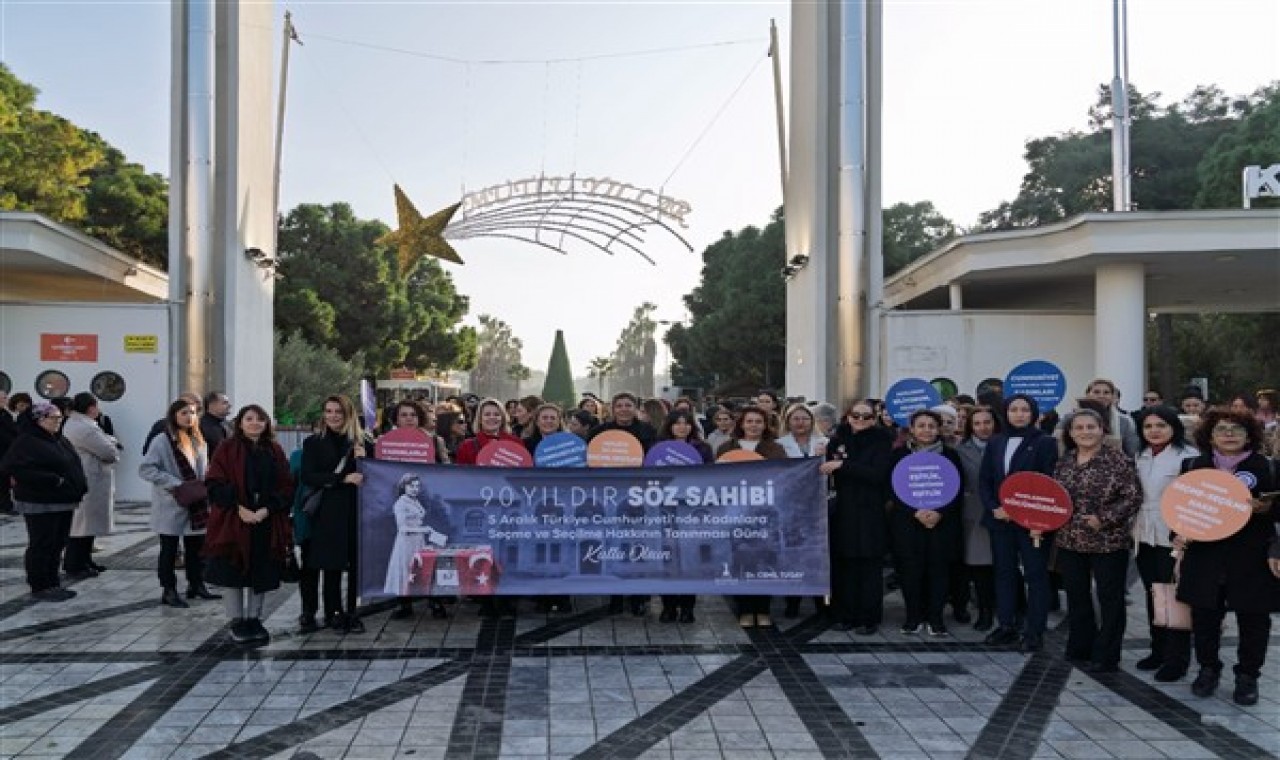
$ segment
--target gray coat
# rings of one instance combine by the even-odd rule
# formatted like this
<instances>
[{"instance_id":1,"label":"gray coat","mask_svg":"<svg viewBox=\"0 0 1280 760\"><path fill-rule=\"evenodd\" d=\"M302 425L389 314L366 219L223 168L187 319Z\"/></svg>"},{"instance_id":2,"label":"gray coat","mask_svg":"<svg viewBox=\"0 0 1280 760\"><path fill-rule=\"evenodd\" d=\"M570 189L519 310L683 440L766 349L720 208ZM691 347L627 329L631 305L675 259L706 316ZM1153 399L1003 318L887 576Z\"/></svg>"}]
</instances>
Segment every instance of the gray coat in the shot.
<instances>
[{"instance_id":1,"label":"gray coat","mask_svg":"<svg viewBox=\"0 0 1280 760\"><path fill-rule=\"evenodd\" d=\"M85 473L88 489L74 514L70 533L71 537L89 537L109 535L113 529L113 511L115 488L114 466L119 460L120 454L114 439L103 431L94 420L83 414L73 412L66 421L62 433L71 442L79 456Z\"/></svg>"},{"instance_id":2,"label":"gray coat","mask_svg":"<svg viewBox=\"0 0 1280 760\"><path fill-rule=\"evenodd\" d=\"M173 536L182 535L202 535L205 530L192 530L187 510L174 499L171 490L183 482L172 443L167 435L162 434L152 441L139 468L139 476L152 484L150 527L156 534ZM197 479L204 480L208 461L205 447L201 444L197 449L196 461L192 465Z\"/></svg>"},{"instance_id":3,"label":"gray coat","mask_svg":"<svg viewBox=\"0 0 1280 760\"><path fill-rule=\"evenodd\" d=\"M990 540L990 536L987 529L982 523L985 510L979 494L979 473L984 451L971 439L966 439L955 447L961 461L963 469L964 498L963 505L963 560L966 565L975 566L989 566L993 564Z\"/></svg>"}]
</instances>

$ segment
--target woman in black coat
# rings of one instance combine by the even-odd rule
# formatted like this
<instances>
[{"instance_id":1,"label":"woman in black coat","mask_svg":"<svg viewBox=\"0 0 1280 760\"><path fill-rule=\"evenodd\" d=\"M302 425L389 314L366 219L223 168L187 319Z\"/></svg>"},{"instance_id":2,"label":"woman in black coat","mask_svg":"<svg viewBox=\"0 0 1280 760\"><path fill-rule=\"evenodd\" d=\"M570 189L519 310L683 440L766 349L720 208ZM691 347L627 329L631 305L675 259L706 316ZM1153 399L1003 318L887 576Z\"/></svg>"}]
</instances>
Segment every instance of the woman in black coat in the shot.
<instances>
[{"instance_id":1,"label":"woman in black coat","mask_svg":"<svg viewBox=\"0 0 1280 760\"><path fill-rule=\"evenodd\" d=\"M61 602L76 596L74 591L61 588L58 569L69 535L73 514L88 489L86 477L78 454L72 444L59 432L64 416L53 404L42 402L34 405L18 421L19 435L0 462L0 469L13 479L12 497L15 510L24 517L29 540L24 560L27 580L34 598L40 601Z\"/></svg>"},{"instance_id":2,"label":"woman in black coat","mask_svg":"<svg viewBox=\"0 0 1280 760\"><path fill-rule=\"evenodd\" d=\"M327 398L323 407L324 430L304 440L300 482L309 489L324 489L319 509L310 519L309 539L301 542L303 571L299 586L303 605L300 622L303 633L315 632L319 573L323 571L323 596L325 623L339 633L363 633L365 628L357 613L359 504L358 490L363 478L357 470L357 461L366 455L366 440L360 428L354 406L348 397L335 395ZM342 574L347 573L345 608L342 596Z\"/></svg>"},{"instance_id":3,"label":"woman in black coat","mask_svg":"<svg viewBox=\"0 0 1280 760\"><path fill-rule=\"evenodd\" d=\"M819 469L831 477L835 488L835 498L829 509L829 529L831 549L831 611L837 630L846 631L855 628L858 635L874 635L883 618L883 559L888 547L888 519L885 506L888 494L893 434L876 424L874 407L866 401L857 401L848 408L844 422L836 427L827 447L827 461Z\"/></svg>"},{"instance_id":4,"label":"woman in black coat","mask_svg":"<svg viewBox=\"0 0 1280 760\"><path fill-rule=\"evenodd\" d=\"M1263 440L1263 428L1250 412L1232 412L1218 406L1207 412L1196 432L1196 446L1203 453L1186 464L1188 469L1219 469L1233 474L1250 488L1254 513L1238 533L1218 541L1194 541L1176 536L1174 546L1183 550L1177 598L1192 607L1193 642L1195 655L1201 669L1191 688L1196 697L1209 697L1216 691L1223 665L1219 655L1223 619L1228 608L1235 612L1239 632L1234 699L1240 705L1254 705L1258 699L1258 679L1267 653L1271 613L1280 611L1280 580L1268 563L1269 552L1277 548L1276 523L1280 521L1280 511L1273 499L1261 496L1279 489L1272 463L1258 452Z\"/></svg>"},{"instance_id":5,"label":"woman in black coat","mask_svg":"<svg viewBox=\"0 0 1280 760\"><path fill-rule=\"evenodd\" d=\"M900 582L906 610L906 620L901 629L902 634L919 634L923 623L927 635L938 637L950 635L943 621L943 611L949 592L949 565L961 558L963 491L961 487L951 502L939 509L917 509L907 505L895 494L891 494L892 505L889 518L893 547L900 569ZM955 450L944 444L941 439L942 415L924 408L911 414L906 445L893 451L889 461L890 472L904 459L913 453L930 452L946 457L956 468L957 477L962 477L963 465Z\"/></svg>"}]
</instances>

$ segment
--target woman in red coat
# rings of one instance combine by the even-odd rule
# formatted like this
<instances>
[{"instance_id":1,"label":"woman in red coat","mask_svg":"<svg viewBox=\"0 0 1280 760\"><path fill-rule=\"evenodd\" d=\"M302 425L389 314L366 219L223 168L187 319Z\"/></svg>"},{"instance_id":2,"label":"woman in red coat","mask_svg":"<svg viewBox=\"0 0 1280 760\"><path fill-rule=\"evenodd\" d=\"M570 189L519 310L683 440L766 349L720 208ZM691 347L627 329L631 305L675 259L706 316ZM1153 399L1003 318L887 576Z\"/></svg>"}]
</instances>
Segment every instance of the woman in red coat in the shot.
<instances>
[{"instance_id":1,"label":"woman in red coat","mask_svg":"<svg viewBox=\"0 0 1280 760\"><path fill-rule=\"evenodd\" d=\"M490 398L481 402L476 411L476 432L474 436L462 442L458 447L455 463L459 465L475 465L480 451L489 443L500 440L506 440L523 446L521 439L511 433L509 418L501 403L495 399Z\"/></svg>"},{"instance_id":2,"label":"woman in red coat","mask_svg":"<svg viewBox=\"0 0 1280 760\"><path fill-rule=\"evenodd\" d=\"M208 560L205 576L209 583L226 588L225 603L230 623L230 637L236 644L265 643L271 639L260 619L266 593L279 587L286 557L292 546L290 511L294 486L285 454L275 440L270 417L262 407L252 404L245 406L234 419L234 433L217 448L205 476L211 507L203 553Z\"/></svg>"}]
</instances>

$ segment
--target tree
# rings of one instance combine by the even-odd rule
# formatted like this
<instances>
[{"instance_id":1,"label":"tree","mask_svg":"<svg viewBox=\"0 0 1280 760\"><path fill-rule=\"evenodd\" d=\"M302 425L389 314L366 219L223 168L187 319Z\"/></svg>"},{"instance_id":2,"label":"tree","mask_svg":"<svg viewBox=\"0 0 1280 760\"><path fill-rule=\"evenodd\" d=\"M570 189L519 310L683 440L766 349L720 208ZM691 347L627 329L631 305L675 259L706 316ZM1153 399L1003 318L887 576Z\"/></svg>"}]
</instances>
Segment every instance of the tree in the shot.
<instances>
[{"instance_id":1,"label":"tree","mask_svg":"<svg viewBox=\"0 0 1280 760\"><path fill-rule=\"evenodd\" d=\"M334 349L310 344L297 330L287 336L276 330L274 344L274 384L276 417L284 424L303 424L319 419L325 397L336 392L344 392L354 396L360 385L362 357L357 355L352 361L344 360Z\"/></svg>"},{"instance_id":2,"label":"tree","mask_svg":"<svg viewBox=\"0 0 1280 760\"><path fill-rule=\"evenodd\" d=\"M783 211L777 210L766 228L746 227L736 233L729 232L704 250L700 284L683 299L691 316L687 325L673 325L666 335L674 360L673 377L716 378L720 384L779 382L781 363L785 355L785 285L781 273L785 258Z\"/></svg>"},{"instance_id":3,"label":"tree","mask_svg":"<svg viewBox=\"0 0 1280 760\"><path fill-rule=\"evenodd\" d=\"M333 348L348 361L361 352L367 372L378 375L411 362L415 370L465 368L474 360L475 335L473 330L457 326L469 307L466 297L457 293L451 277L432 259L421 259L405 279L399 276L394 250L375 242L388 230L380 221L358 219L347 203L301 204L282 219L279 236L282 282L276 289L276 327L287 332L297 330L311 343Z\"/></svg>"},{"instance_id":4,"label":"tree","mask_svg":"<svg viewBox=\"0 0 1280 760\"><path fill-rule=\"evenodd\" d=\"M502 399L515 397L518 393L518 381L514 381L509 371L512 367L523 366L521 355L523 344L508 324L487 314L483 314L478 317L480 328L476 334L477 346L476 360L471 373L469 384L473 392L480 395Z\"/></svg>"},{"instance_id":5,"label":"tree","mask_svg":"<svg viewBox=\"0 0 1280 760\"><path fill-rule=\"evenodd\" d=\"M898 203L882 212L882 246L885 277L891 276L916 259L936 249L957 234L953 223L936 210L931 201L922 201L912 204Z\"/></svg>"},{"instance_id":6,"label":"tree","mask_svg":"<svg viewBox=\"0 0 1280 760\"><path fill-rule=\"evenodd\" d=\"M545 401L558 404L565 410L573 408L576 394L574 389L571 366L562 330L557 330L541 396Z\"/></svg>"},{"instance_id":7,"label":"tree","mask_svg":"<svg viewBox=\"0 0 1280 760\"><path fill-rule=\"evenodd\" d=\"M1280 82L1273 83L1255 92L1253 97L1241 109L1246 113L1233 127L1219 138L1199 162L1197 172L1199 186L1195 198L1196 208L1238 208L1241 204L1241 169L1251 165L1266 166L1280 161ZM1280 197L1254 199L1251 205L1256 208L1280 206Z\"/></svg>"},{"instance_id":8,"label":"tree","mask_svg":"<svg viewBox=\"0 0 1280 760\"><path fill-rule=\"evenodd\" d=\"M613 374L621 388L641 396L651 395L654 388L654 364L656 356L656 344L654 340L656 324L652 317L657 308L656 303L644 302L634 310L632 319L621 332L613 356Z\"/></svg>"},{"instance_id":9,"label":"tree","mask_svg":"<svg viewBox=\"0 0 1280 760\"><path fill-rule=\"evenodd\" d=\"M597 380L597 395L605 397L606 379L614 372L614 360L608 356L598 356L591 360L588 366L588 377Z\"/></svg>"},{"instance_id":10,"label":"tree","mask_svg":"<svg viewBox=\"0 0 1280 760\"><path fill-rule=\"evenodd\" d=\"M522 384L531 377L531 369L522 363L518 363L512 365L507 368L506 374L514 383L514 387L510 395L512 397L520 397L522 394Z\"/></svg>"},{"instance_id":11,"label":"tree","mask_svg":"<svg viewBox=\"0 0 1280 760\"><path fill-rule=\"evenodd\" d=\"M122 153L99 139L104 159L87 172L89 182L85 195L86 214L83 220L84 231L123 252L153 266L168 270L168 182L162 175L147 172L141 165L128 162Z\"/></svg>"}]
</instances>

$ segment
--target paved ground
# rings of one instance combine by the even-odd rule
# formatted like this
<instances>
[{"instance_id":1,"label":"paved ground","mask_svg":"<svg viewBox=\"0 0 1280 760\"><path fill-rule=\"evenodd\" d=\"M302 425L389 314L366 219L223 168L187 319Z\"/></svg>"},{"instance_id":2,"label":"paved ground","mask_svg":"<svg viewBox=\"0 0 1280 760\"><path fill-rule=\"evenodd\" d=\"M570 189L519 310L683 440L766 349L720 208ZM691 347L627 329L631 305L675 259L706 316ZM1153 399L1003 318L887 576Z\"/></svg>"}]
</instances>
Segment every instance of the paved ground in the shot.
<instances>
[{"instance_id":1,"label":"paved ground","mask_svg":"<svg viewBox=\"0 0 1280 760\"><path fill-rule=\"evenodd\" d=\"M363 636L297 635L298 596L290 586L267 599L272 645L248 652L227 644L220 602L200 602L188 610L160 608L153 568L157 549L142 507L123 507L118 532L95 558L112 569L101 577L72 585L80 595L69 603L31 603L22 580L23 526L16 518L0 518L0 755L6 757L141 758L472 758L804 758L835 757L933 758L1274 757L1280 754L1280 641L1274 637L1259 705L1245 709L1230 703L1229 686L1213 700L1194 699L1186 682L1164 686L1131 669L1146 647L1139 595L1131 608L1125 672L1093 679L1060 660L1061 641L1032 657L987 648L968 626L953 625L954 638L940 641L900 635L901 610L897 594L889 595L889 622L880 636L863 638L828 630L816 616L783 621L777 630L743 632L720 598L700 598L695 625L662 624L655 618L609 617L598 598L580 598L576 613L552 617L529 612L515 621L479 621L474 604L460 604L449 620L389 620L389 609L372 608Z\"/></svg>"}]
</instances>

